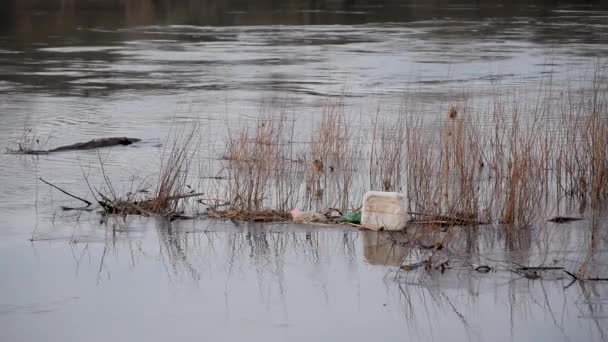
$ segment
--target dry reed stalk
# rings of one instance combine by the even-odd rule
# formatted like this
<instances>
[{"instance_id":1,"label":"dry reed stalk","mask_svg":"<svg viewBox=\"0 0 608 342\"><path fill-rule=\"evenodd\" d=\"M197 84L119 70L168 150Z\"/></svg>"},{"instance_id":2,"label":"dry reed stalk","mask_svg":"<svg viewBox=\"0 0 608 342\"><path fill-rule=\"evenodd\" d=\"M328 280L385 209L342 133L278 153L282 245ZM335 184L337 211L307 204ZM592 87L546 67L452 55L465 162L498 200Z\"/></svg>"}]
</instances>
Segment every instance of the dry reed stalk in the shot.
<instances>
[{"instance_id":1,"label":"dry reed stalk","mask_svg":"<svg viewBox=\"0 0 608 342\"><path fill-rule=\"evenodd\" d=\"M520 120L520 111L518 102L514 101L511 110L511 122L506 124L503 120L502 124L496 125L494 136L500 138L491 144L496 147L490 161L499 171L495 178L494 190L496 191L493 195L496 199L501 222L512 227L529 227L539 213L539 208L542 197L548 190L543 185L548 183L544 180L550 156L546 154L551 151L544 145L546 141L539 133L538 127L541 123L539 113L529 112L528 124L523 126Z\"/></svg>"},{"instance_id":2,"label":"dry reed stalk","mask_svg":"<svg viewBox=\"0 0 608 342\"><path fill-rule=\"evenodd\" d=\"M257 210L261 208L267 195L267 186L272 170L274 151L276 144L273 138L274 129L270 120L269 122L259 122L253 134L249 133L249 129L243 129L236 140L232 140L228 142L228 152L226 156L228 160L228 174L230 202L233 208L239 208L245 210Z\"/></svg>"},{"instance_id":3,"label":"dry reed stalk","mask_svg":"<svg viewBox=\"0 0 608 342\"><path fill-rule=\"evenodd\" d=\"M287 110L287 102L283 102L281 105L279 118L277 123L281 128L277 140L279 145L275 151L274 159L276 163L273 174L273 182L272 186L274 207L277 210L285 212L289 211L296 207L300 204L301 190L304 181L306 169L304 152L299 149L295 142L296 127L295 126L295 117L288 121Z\"/></svg>"},{"instance_id":4,"label":"dry reed stalk","mask_svg":"<svg viewBox=\"0 0 608 342\"><path fill-rule=\"evenodd\" d=\"M165 149L162 155L156 189L153 198L150 200L152 212L157 213L175 213L179 211L179 206L181 201L176 198L193 191L188 186L189 175L192 160L197 147L192 145L195 145L198 129L198 123L195 123L189 131L184 128L178 130L173 136L173 140L169 149Z\"/></svg>"},{"instance_id":5,"label":"dry reed stalk","mask_svg":"<svg viewBox=\"0 0 608 342\"><path fill-rule=\"evenodd\" d=\"M328 99L324 106L320 123L317 130L313 132L312 141L306 162L308 166L306 171L305 208L318 210L331 207L345 211L351 203L352 187L356 169L355 164L359 155L358 140L353 139L350 125L347 121L345 115L345 105L342 97L338 100Z\"/></svg>"},{"instance_id":6,"label":"dry reed stalk","mask_svg":"<svg viewBox=\"0 0 608 342\"><path fill-rule=\"evenodd\" d=\"M293 139L295 127L293 121L288 127L287 107L283 104L278 116L272 115L271 111L261 107L256 125L252 131L249 127L242 128L235 139L230 137L226 144L224 157L227 161L224 171L227 175L227 197L231 209L254 211L264 210L267 206L282 211L287 211L296 207L300 199L300 190L304 171L302 157L294 146Z\"/></svg>"},{"instance_id":7,"label":"dry reed stalk","mask_svg":"<svg viewBox=\"0 0 608 342\"><path fill-rule=\"evenodd\" d=\"M472 122L468 120L466 110L462 106L450 105L448 109L448 118L443 130L443 176L446 182L443 183L444 188L444 211L450 215L465 216L477 216L478 210L479 189L478 180L481 168L481 153L482 149L479 130Z\"/></svg>"},{"instance_id":8,"label":"dry reed stalk","mask_svg":"<svg viewBox=\"0 0 608 342\"><path fill-rule=\"evenodd\" d=\"M420 122L410 119L406 122L405 137L405 145L406 185L410 211L421 212L430 215L445 215L453 217L475 217L476 222L479 209L479 195L483 144L480 131L467 116L466 111L454 105L449 105L448 114L443 120L440 129L425 128Z\"/></svg>"},{"instance_id":9,"label":"dry reed stalk","mask_svg":"<svg viewBox=\"0 0 608 342\"><path fill-rule=\"evenodd\" d=\"M602 74L600 69L596 68L592 85L592 102L591 115L587 124L587 149L591 157L589 178L590 184L591 197L594 203L598 202L603 199L608 195L608 152L606 148L608 145L608 115L606 115L606 100L608 92L608 78Z\"/></svg>"},{"instance_id":10,"label":"dry reed stalk","mask_svg":"<svg viewBox=\"0 0 608 342\"><path fill-rule=\"evenodd\" d=\"M372 124L373 130L370 151L369 175L370 179L370 189L391 192L402 191L402 183L405 137L406 133L404 119L404 109L403 106L397 117L389 121L379 117L379 109L373 119Z\"/></svg>"},{"instance_id":11,"label":"dry reed stalk","mask_svg":"<svg viewBox=\"0 0 608 342\"><path fill-rule=\"evenodd\" d=\"M436 141L432 135L433 130L425 129L420 119L409 115L405 120L405 171L406 195L408 203L408 210L410 211L440 214L441 187L436 180L440 179L441 156L440 152L436 145Z\"/></svg>"}]
</instances>

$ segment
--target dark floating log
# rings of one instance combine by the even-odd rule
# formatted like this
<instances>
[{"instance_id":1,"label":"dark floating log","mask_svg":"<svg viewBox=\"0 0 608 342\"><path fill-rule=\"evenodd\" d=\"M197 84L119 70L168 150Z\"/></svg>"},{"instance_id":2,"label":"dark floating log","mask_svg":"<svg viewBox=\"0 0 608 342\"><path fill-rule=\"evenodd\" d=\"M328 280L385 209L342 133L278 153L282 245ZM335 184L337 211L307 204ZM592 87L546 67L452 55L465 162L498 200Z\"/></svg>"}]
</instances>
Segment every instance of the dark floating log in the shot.
<instances>
[{"instance_id":1,"label":"dark floating log","mask_svg":"<svg viewBox=\"0 0 608 342\"><path fill-rule=\"evenodd\" d=\"M549 222L560 223L566 223L570 222L584 220L581 218L574 217L560 216L556 216L548 220Z\"/></svg>"},{"instance_id":2,"label":"dark floating log","mask_svg":"<svg viewBox=\"0 0 608 342\"><path fill-rule=\"evenodd\" d=\"M133 143L141 141L141 139L124 137L111 137L107 138L94 139L87 142L79 143L69 145L61 146L47 151L50 152L56 152L76 150L84 150L100 148L116 146L122 145L124 146L133 144Z\"/></svg>"},{"instance_id":3,"label":"dark floating log","mask_svg":"<svg viewBox=\"0 0 608 342\"><path fill-rule=\"evenodd\" d=\"M62 146L48 150L41 150L25 149L20 146L19 149L14 150L10 149L7 152L15 154L38 155L48 154L56 152L73 151L85 150L118 146L126 146L140 141L142 139L125 137L110 137L106 138L95 139L85 142Z\"/></svg>"}]
</instances>

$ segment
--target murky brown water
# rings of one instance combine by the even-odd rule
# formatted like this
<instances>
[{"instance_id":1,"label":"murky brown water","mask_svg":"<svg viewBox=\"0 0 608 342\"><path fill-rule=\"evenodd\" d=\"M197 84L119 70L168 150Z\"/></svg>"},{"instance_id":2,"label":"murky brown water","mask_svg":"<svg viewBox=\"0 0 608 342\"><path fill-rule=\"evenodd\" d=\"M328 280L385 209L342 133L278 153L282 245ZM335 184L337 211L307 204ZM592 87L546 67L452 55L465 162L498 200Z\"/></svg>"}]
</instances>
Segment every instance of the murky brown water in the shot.
<instances>
[{"instance_id":1,"label":"murky brown water","mask_svg":"<svg viewBox=\"0 0 608 342\"><path fill-rule=\"evenodd\" d=\"M591 73L595 60L608 52L608 11L597 1L595 7L539 4L524 6L450 2L441 4L383 2L383 6L349 2L288 2L284 4L235 2L127 2L127 6L86 7L69 1L62 7L7 0L0 9L0 148L8 147L20 138L24 127L33 129L50 147L100 137L122 135L143 138L143 143L102 152L110 175L126 190L133 175L152 176L169 129L196 118L203 124L202 158L219 156L218 146L227 127L254 119L263 100L289 97L301 131L307 133L327 96L346 94L351 112L366 115L374 112L379 101L388 113L401 102L403 92L413 93L422 116L443 112L447 101L467 99L481 105L493 95L492 88L525 88L551 76L556 91L575 85ZM81 194L88 193L82 174L89 174L93 184L100 184L97 151L28 157L0 154L0 339L4 341L157 340L230 340L245 339L280 341L401 339L422 340L607 340L608 284L600 283L575 284L564 290L571 278L558 273L533 281L503 269L491 274L471 273L466 267L424 277L394 274L405 253L379 234L340 228L323 228L277 224L265 225L202 221L165 224L136 218L100 224L97 213L63 213L58 207L76 203L36 181L40 176ZM454 264L507 259L522 264L556 263L571 269L580 264L590 232L589 222L550 226L518 238L490 229L463 241ZM602 239L595 258L597 276L608 276L607 247Z\"/></svg>"}]
</instances>

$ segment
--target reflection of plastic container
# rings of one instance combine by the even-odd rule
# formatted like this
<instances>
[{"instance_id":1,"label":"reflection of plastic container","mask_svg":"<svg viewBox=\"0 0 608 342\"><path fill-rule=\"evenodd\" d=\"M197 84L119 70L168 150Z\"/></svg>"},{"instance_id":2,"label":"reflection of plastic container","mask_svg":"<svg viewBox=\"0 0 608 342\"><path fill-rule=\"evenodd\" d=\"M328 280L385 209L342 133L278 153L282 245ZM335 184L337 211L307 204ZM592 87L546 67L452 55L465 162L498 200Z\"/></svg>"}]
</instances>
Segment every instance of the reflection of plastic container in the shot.
<instances>
[{"instance_id":1,"label":"reflection of plastic container","mask_svg":"<svg viewBox=\"0 0 608 342\"><path fill-rule=\"evenodd\" d=\"M364 227L374 230L402 230L406 225L408 217L406 209L404 197L402 194L393 192L386 192L370 191L365 194L363 200L361 223Z\"/></svg>"}]
</instances>

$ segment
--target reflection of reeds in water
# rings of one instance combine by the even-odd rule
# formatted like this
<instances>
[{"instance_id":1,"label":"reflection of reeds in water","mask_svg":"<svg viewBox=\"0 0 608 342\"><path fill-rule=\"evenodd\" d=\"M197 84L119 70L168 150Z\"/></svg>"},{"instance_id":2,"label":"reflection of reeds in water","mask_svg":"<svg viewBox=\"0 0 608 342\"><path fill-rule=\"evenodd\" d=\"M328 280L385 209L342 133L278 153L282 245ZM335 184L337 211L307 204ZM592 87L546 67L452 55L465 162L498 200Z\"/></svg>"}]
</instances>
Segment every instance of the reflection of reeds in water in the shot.
<instances>
[{"instance_id":1,"label":"reflection of reeds in water","mask_svg":"<svg viewBox=\"0 0 608 342\"><path fill-rule=\"evenodd\" d=\"M585 240L583 241L585 249L576 272L576 276L581 279L598 278L607 279L608 265L604 262L606 254L606 243L608 240L608 224L606 224L605 219L606 215L602 215L596 210L594 210L588 223L589 228L586 232Z\"/></svg>"},{"instance_id":2,"label":"reflection of reeds in water","mask_svg":"<svg viewBox=\"0 0 608 342\"><path fill-rule=\"evenodd\" d=\"M460 327L457 333L471 335L485 332L479 324L485 321L483 315L490 308L500 306L499 314L506 315L512 314L511 330L528 327L527 317L532 314L544 317L542 324L561 326L560 310L566 308L566 321L584 315L583 323L592 325L596 316L599 323L593 332L605 330L602 320L606 312L601 303L605 295L606 286L590 283L563 290L569 279L555 279L535 282L522 279L514 272L505 272L485 274L457 272L459 263L454 259L453 268L438 277L438 272L421 278L404 277L405 271L394 278L392 274L382 278L383 271L396 268L408 249L390 243L389 236L400 242L405 233L371 232L339 232L323 230L295 231L289 228L282 231L276 226L244 223L236 229L231 224L210 221L190 227L190 222L174 223L159 220L156 230L159 237L138 235L108 243L101 254L102 245L97 243L89 245L95 263L100 259L100 281L106 279L105 274L114 282L130 281L142 271L148 272L150 265L162 264L156 277L168 277L175 285L203 283L206 296L225 295L227 301L240 300L242 295L251 296L265 304L294 301L298 294L293 288L306 288L308 300L326 302L327 298L351 295L355 303L361 292L371 297L371 302L364 305L366 309L385 304L390 313L402 310L412 334L431 334L438 318L448 320ZM506 236L491 229L473 234L480 241L472 243L481 247L483 252L493 251L492 255L500 254ZM467 254L464 247L471 242L468 236L470 228L462 228L451 251L465 253L465 261L475 262L477 251ZM433 251L417 251L412 257L424 257ZM370 265L390 265L385 269ZM221 305L211 310L222 310ZM131 265L127 271L123 264ZM128 234L128 230L123 230L121 234ZM351 290L345 292L343 285Z\"/></svg>"}]
</instances>

